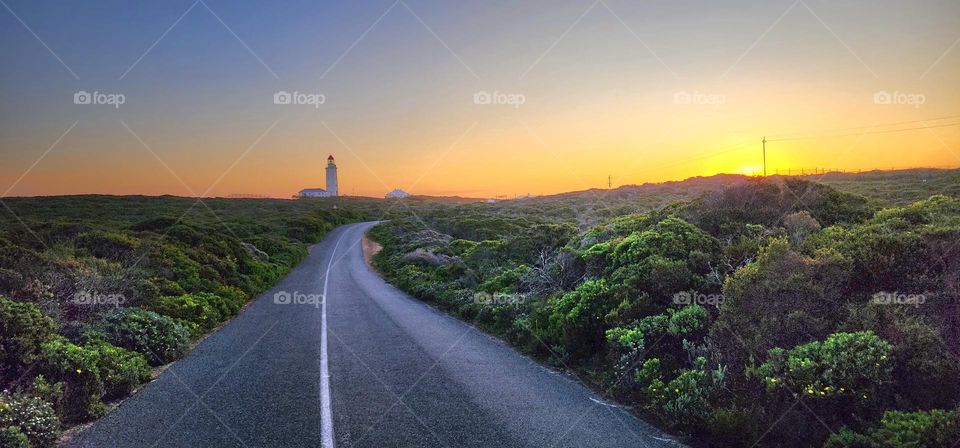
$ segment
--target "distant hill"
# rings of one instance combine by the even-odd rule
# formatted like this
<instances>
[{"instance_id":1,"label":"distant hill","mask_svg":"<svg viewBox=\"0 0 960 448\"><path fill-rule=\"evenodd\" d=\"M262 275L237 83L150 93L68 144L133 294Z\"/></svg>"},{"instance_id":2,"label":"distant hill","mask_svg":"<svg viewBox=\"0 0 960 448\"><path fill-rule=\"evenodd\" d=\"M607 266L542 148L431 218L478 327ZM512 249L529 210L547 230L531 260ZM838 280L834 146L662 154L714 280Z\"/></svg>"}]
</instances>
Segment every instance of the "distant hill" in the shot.
<instances>
[{"instance_id":1,"label":"distant hill","mask_svg":"<svg viewBox=\"0 0 960 448\"><path fill-rule=\"evenodd\" d=\"M813 180L829 185L841 191L861 195L881 206L894 206L903 205L927 198L935 194L942 194L953 197L960 197L960 169L910 169L884 171L878 170L860 173L828 173L821 175L801 176L806 179Z\"/></svg>"},{"instance_id":2,"label":"distant hill","mask_svg":"<svg viewBox=\"0 0 960 448\"><path fill-rule=\"evenodd\" d=\"M960 169L908 169L904 170L877 170L859 173L829 173L812 175L792 176L829 185L841 191L863 196L879 205L901 205L925 199L934 194L942 194L960 198ZM679 181L622 186L611 190L603 189L593 189L542 196L534 199L550 201L604 201L615 203L625 200L648 202L654 207L658 204L696 197L705 192L717 190L746 181L751 177L737 174L719 174L711 176L698 176ZM786 177L782 174L771 178Z\"/></svg>"}]
</instances>

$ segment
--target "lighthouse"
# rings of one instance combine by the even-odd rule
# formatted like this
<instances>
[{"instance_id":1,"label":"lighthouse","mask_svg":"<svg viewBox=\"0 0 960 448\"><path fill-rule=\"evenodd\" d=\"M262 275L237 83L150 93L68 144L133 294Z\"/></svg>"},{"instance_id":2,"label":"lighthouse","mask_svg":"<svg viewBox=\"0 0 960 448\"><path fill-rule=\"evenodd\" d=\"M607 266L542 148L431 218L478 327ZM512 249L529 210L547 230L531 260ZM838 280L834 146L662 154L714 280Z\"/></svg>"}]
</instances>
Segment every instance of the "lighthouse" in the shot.
<instances>
[{"instance_id":1,"label":"lighthouse","mask_svg":"<svg viewBox=\"0 0 960 448\"><path fill-rule=\"evenodd\" d=\"M337 167L333 156L329 155L327 160L326 175L326 190L327 196L333 197L338 196L338 190Z\"/></svg>"}]
</instances>

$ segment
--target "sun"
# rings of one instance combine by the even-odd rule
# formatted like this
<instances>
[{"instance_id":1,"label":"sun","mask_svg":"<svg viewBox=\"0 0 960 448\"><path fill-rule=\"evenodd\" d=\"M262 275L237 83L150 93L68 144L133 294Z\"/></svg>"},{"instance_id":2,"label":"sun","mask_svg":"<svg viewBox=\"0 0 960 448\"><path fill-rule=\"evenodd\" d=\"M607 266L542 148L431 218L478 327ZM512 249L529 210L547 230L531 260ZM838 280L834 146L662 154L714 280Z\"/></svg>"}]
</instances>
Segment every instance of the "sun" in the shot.
<instances>
[{"instance_id":1,"label":"sun","mask_svg":"<svg viewBox=\"0 0 960 448\"><path fill-rule=\"evenodd\" d=\"M741 174L749 176L758 176L763 175L763 167L760 165L754 165L742 165L737 168L736 174Z\"/></svg>"}]
</instances>

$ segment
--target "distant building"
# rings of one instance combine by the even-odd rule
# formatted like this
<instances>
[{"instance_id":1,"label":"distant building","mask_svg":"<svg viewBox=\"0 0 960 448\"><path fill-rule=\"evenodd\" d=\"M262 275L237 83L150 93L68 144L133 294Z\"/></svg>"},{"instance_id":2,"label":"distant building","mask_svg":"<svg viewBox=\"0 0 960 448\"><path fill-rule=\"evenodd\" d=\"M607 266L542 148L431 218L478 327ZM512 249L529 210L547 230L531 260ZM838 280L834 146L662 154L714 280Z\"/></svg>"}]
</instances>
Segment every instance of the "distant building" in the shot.
<instances>
[{"instance_id":1,"label":"distant building","mask_svg":"<svg viewBox=\"0 0 960 448\"><path fill-rule=\"evenodd\" d=\"M338 187L337 168L333 155L328 156L326 170L326 189L318 188L309 188L299 191L297 195L300 198L338 197Z\"/></svg>"},{"instance_id":2,"label":"distant building","mask_svg":"<svg viewBox=\"0 0 960 448\"><path fill-rule=\"evenodd\" d=\"M307 188L299 191L297 196L301 198L311 198L328 197L330 196L326 190L321 188Z\"/></svg>"},{"instance_id":3,"label":"distant building","mask_svg":"<svg viewBox=\"0 0 960 448\"><path fill-rule=\"evenodd\" d=\"M402 190L398 189L394 189L385 195L385 198L389 199L392 198L406 198L410 196L410 194Z\"/></svg>"}]
</instances>

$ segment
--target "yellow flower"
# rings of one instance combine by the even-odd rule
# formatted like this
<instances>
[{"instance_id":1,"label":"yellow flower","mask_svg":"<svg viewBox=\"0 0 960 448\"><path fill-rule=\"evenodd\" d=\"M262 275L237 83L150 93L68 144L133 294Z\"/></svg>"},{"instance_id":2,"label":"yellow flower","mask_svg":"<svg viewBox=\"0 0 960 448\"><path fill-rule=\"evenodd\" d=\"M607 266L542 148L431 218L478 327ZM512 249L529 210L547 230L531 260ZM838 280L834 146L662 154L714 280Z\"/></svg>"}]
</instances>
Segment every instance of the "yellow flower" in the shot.
<instances>
[{"instance_id":1,"label":"yellow flower","mask_svg":"<svg viewBox=\"0 0 960 448\"><path fill-rule=\"evenodd\" d=\"M76 369L76 373L82 373L82 370L80 369Z\"/></svg>"}]
</instances>

